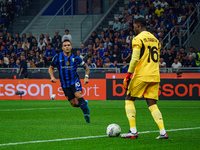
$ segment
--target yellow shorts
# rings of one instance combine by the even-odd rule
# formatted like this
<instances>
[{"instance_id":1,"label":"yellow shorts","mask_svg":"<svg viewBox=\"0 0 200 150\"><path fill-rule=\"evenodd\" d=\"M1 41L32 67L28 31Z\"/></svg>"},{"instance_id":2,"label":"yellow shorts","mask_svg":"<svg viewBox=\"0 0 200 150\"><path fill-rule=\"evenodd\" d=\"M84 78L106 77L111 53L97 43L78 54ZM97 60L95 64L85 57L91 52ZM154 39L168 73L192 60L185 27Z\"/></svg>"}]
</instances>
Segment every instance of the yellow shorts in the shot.
<instances>
[{"instance_id":1,"label":"yellow shorts","mask_svg":"<svg viewBox=\"0 0 200 150\"><path fill-rule=\"evenodd\" d=\"M130 96L135 97L142 98L143 94L145 98L158 100L159 84L159 82L145 82L138 79L136 79L132 78L130 82L128 87L127 94L128 96L130 93Z\"/></svg>"}]
</instances>

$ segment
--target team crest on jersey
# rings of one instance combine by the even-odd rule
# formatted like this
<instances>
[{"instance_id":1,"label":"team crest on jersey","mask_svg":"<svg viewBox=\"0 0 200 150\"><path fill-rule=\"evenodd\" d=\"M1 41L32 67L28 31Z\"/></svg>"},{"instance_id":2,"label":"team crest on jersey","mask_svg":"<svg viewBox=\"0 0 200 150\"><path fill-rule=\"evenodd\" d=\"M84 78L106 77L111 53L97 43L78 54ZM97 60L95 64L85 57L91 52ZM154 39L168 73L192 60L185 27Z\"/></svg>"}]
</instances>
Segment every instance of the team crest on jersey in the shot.
<instances>
[{"instance_id":1,"label":"team crest on jersey","mask_svg":"<svg viewBox=\"0 0 200 150\"><path fill-rule=\"evenodd\" d=\"M66 65L69 65L69 61L68 62L67 60Z\"/></svg>"},{"instance_id":2,"label":"team crest on jersey","mask_svg":"<svg viewBox=\"0 0 200 150\"><path fill-rule=\"evenodd\" d=\"M72 62L76 61L75 60L75 58L72 58Z\"/></svg>"}]
</instances>

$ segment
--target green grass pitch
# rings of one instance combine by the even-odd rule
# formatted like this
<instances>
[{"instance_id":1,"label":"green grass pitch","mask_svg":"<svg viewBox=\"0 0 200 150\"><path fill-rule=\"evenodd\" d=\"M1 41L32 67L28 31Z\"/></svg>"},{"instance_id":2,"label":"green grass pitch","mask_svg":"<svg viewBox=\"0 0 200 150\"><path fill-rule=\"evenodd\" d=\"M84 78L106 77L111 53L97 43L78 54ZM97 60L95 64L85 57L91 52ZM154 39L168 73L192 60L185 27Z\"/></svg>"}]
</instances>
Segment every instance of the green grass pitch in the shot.
<instances>
[{"instance_id":1,"label":"green grass pitch","mask_svg":"<svg viewBox=\"0 0 200 150\"><path fill-rule=\"evenodd\" d=\"M98 150L147 149L159 150L168 149L176 150L193 149L200 149L200 101L159 101L158 104L163 116L166 130L179 129L181 130L168 131L169 140L158 140L154 139L159 135L158 129L149 111L145 101L136 101L135 103L137 112L136 117L137 128L140 133L138 139L123 139L120 137L111 138L106 136L99 137L102 135L106 135L106 129L109 124L114 123L120 125L123 134L129 130L128 121L125 114L124 101L89 101L89 105L91 110L91 123L89 124L85 122L82 112L79 108L73 108L68 101L6 101L0 100L0 150L79 150ZM144 133L144 131L151 131L148 133ZM13 145L7 143L15 143ZM88 137L83 139L82 137Z\"/></svg>"}]
</instances>

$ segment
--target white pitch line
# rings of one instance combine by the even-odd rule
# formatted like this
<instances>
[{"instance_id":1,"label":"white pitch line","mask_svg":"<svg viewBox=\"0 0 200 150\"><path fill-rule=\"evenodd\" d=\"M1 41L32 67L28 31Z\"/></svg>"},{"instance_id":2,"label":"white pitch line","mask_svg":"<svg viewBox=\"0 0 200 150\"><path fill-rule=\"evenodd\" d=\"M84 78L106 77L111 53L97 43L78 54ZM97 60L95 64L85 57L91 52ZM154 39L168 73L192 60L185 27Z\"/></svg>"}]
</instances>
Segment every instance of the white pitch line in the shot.
<instances>
[{"instance_id":1,"label":"white pitch line","mask_svg":"<svg viewBox=\"0 0 200 150\"><path fill-rule=\"evenodd\" d=\"M49 108L30 108L16 109L6 109L2 110L4 109L0 110L1 111L15 111L28 110L42 110L51 109L55 109L68 108L66 107L51 107Z\"/></svg>"},{"instance_id":2,"label":"white pitch line","mask_svg":"<svg viewBox=\"0 0 200 150\"><path fill-rule=\"evenodd\" d=\"M37 143L45 143L49 142L64 141L74 140L87 139L96 138L107 137L107 135L98 135L100 136L95 136L79 137L69 138L57 139L47 140L31 141L22 142L10 143L0 144L0 146L4 146L15 145L30 144ZM175 129L165 130L168 132L176 131L189 130L200 129L200 127L195 127L193 128L183 128ZM138 134L143 134L148 133L159 132L158 130L156 131L148 131L138 132Z\"/></svg>"}]
</instances>

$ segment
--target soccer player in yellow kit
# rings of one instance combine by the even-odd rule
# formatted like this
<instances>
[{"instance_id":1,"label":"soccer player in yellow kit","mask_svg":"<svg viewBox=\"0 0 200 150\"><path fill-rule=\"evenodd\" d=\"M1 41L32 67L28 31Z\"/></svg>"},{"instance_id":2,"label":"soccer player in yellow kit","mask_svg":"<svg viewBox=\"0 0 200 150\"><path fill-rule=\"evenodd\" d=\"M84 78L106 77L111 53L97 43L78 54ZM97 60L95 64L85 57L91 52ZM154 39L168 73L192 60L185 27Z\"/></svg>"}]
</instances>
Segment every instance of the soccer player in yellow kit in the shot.
<instances>
[{"instance_id":1,"label":"soccer player in yellow kit","mask_svg":"<svg viewBox=\"0 0 200 150\"><path fill-rule=\"evenodd\" d=\"M127 94L125 102L125 108L127 117L129 121L130 129L128 133L120 135L123 138L128 138L135 139L139 136L136 127L136 123L135 119L136 113L134 102L137 97L140 98L144 96L148 105L150 111L154 119L158 126L160 131L160 135L155 139L168 139L168 136L165 130L162 115L158 108L156 103L158 99L159 85L160 79L159 66L160 50L161 46L159 42L154 35L147 31L146 30L146 20L143 18L139 18L135 20L134 27L134 31L137 36L133 38L132 43L132 56L128 71L123 83L125 89L127 89ZM130 79L131 75L134 70L134 74L131 80Z\"/></svg>"}]
</instances>

